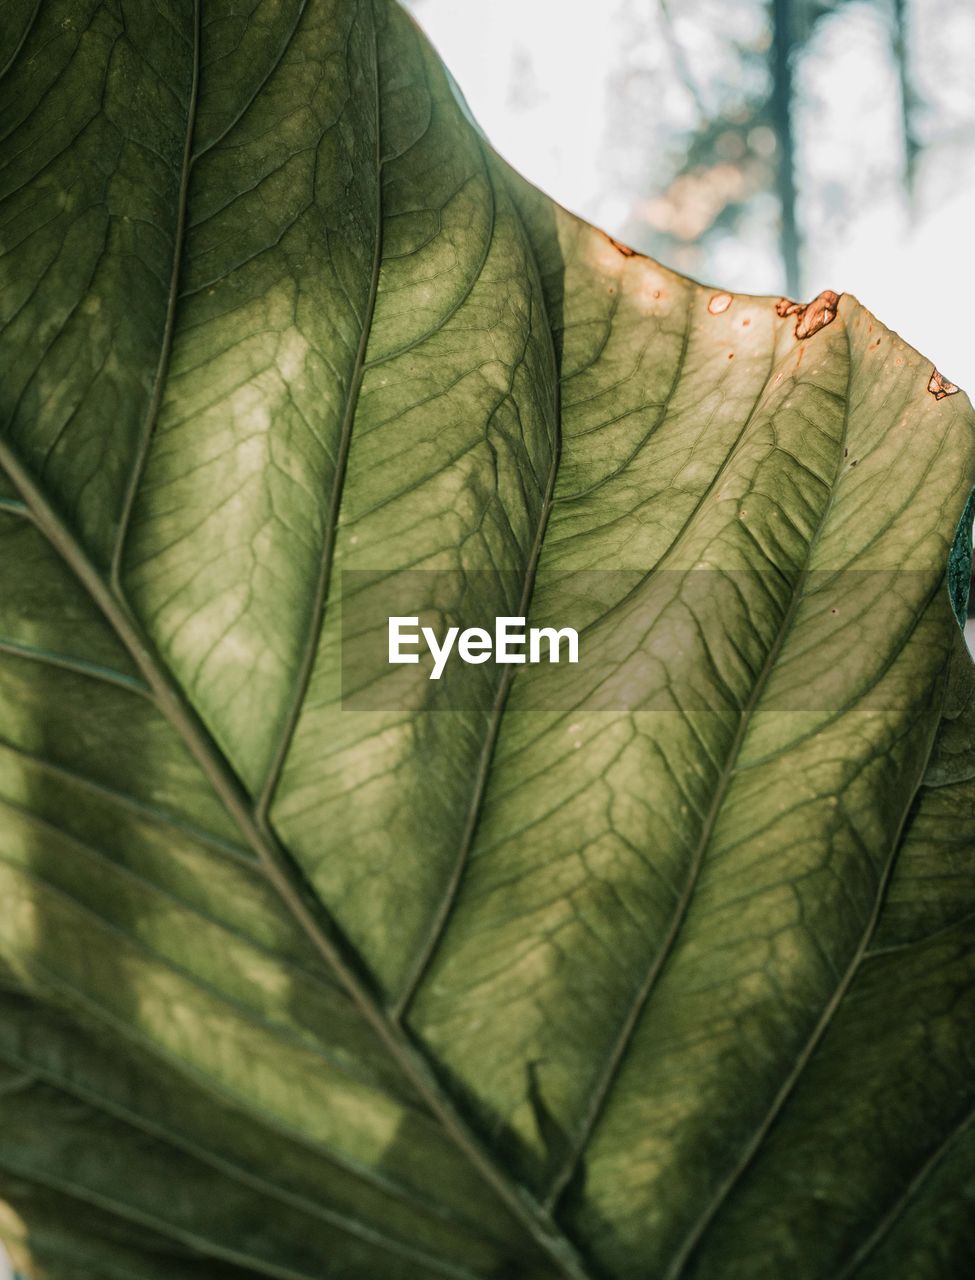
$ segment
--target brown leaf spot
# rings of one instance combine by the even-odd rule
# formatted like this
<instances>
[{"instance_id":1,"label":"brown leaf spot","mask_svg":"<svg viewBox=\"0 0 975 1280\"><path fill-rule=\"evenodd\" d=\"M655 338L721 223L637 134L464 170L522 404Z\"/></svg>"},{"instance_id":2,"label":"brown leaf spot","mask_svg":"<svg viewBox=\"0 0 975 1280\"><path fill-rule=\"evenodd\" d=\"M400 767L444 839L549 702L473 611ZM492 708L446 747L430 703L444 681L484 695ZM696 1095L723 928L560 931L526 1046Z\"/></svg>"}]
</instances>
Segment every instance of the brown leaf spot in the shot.
<instances>
[{"instance_id":1,"label":"brown leaf spot","mask_svg":"<svg viewBox=\"0 0 975 1280\"><path fill-rule=\"evenodd\" d=\"M708 310L710 314L715 315L721 314L728 310L732 302L732 295L724 292L715 294L711 297L708 303Z\"/></svg>"},{"instance_id":2,"label":"brown leaf spot","mask_svg":"<svg viewBox=\"0 0 975 1280\"><path fill-rule=\"evenodd\" d=\"M839 295L831 290L824 290L808 303L801 304L787 298L780 298L776 305L776 313L781 319L791 315L797 315L795 333L796 338L801 340L812 336L836 318Z\"/></svg>"},{"instance_id":3,"label":"brown leaf spot","mask_svg":"<svg viewBox=\"0 0 975 1280\"><path fill-rule=\"evenodd\" d=\"M633 248L615 239L614 237L607 235L607 238L614 248L625 257L635 256L636 252Z\"/></svg>"},{"instance_id":4,"label":"brown leaf spot","mask_svg":"<svg viewBox=\"0 0 975 1280\"><path fill-rule=\"evenodd\" d=\"M939 401L947 396L955 394L960 390L958 386L946 380L937 369L933 369L926 389Z\"/></svg>"},{"instance_id":5,"label":"brown leaf spot","mask_svg":"<svg viewBox=\"0 0 975 1280\"><path fill-rule=\"evenodd\" d=\"M803 339L812 336L834 320L836 316L839 299L839 295L831 290L824 290L806 305L798 319L795 332L798 339Z\"/></svg>"}]
</instances>

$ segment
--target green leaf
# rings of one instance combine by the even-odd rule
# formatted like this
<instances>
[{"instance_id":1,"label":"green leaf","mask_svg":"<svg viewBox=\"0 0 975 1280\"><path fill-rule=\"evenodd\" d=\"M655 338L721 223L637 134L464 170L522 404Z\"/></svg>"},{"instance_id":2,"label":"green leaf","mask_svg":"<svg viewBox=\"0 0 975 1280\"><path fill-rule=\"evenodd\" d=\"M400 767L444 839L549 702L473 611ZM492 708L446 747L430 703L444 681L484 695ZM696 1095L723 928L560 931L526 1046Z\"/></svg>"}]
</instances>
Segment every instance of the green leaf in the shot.
<instances>
[{"instance_id":1,"label":"green leaf","mask_svg":"<svg viewBox=\"0 0 975 1280\"><path fill-rule=\"evenodd\" d=\"M530 189L488 149L425 40L390 0L14 1L0 36L0 370L0 1145L1 1235L32 1278L308 1277L732 1280L764 1274L823 1280L949 1280L975 1263L975 683L945 583L961 601L975 465L972 407L851 297L824 294L807 309L703 288L618 245ZM442 621L527 615L537 625L579 625L585 657L575 666L485 667L398 693L366 659L402 592Z\"/></svg>"}]
</instances>

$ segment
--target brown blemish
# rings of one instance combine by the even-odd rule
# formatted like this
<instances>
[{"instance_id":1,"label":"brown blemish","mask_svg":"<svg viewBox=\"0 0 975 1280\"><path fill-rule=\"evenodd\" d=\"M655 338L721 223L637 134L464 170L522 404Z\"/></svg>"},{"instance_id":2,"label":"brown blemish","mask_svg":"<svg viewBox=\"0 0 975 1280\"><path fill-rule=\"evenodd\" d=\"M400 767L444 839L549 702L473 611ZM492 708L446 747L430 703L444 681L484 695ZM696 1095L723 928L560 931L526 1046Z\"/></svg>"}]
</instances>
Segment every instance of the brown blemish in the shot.
<instances>
[{"instance_id":1,"label":"brown blemish","mask_svg":"<svg viewBox=\"0 0 975 1280\"><path fill-rule=\"evenodd\" d=\"M742 327L747 327L751 324L750 318L746 318L742 320Z\"/></svg>"},{"instance_id":2,"label":"brown blemish","mask_svg":"<svg viewBox=\"0 0 975 1280\"><path fill-rule=\"evenodd\" d=\"M711 315L719 315L727 311L733 300L732 296L728 293L723 292L715 294L711 297L708 303L708 310Z\"/></svg>"},{"instance_id":3,"label":"brown blemish","mask_svg":"<svg viewBox=\"0 0 975 1280\"><path fill-rule=\"evenodd\" d=\"M926 389L939 401L947 396L955 394L960 390L958 386L946 380L937 369L933 369Z\"/></svg>"},{"instance_id":4,"label":"brown blemish","mask_svg":"<svg viewBox=\"0 0 975 1280\"><path fill-rule=\"evenodd\" d=\"M617 240L613 237L607 234L607 238L614 248L625 257L629 257L636 256L636 250L629 246Z\"/></svg>"},{"instance_id":5,"label":"brown blemish","mask_svg":"<svg viewBox=\"0 0 975 1280\"><path fill-rule=\"evenodd\" d=\"M811 336L833 321L836 317L839 300L839 295L831 290L824 290L806 306L796 328L796 337L801 339Z\"/></svg>"},{"instance_id":6,"label":"brown blemish","mask_svg":"<svg viewBox=\"0 0 975 1280\"><path fill-rule=\"evenodd\" d=\"M727 358L730 360L734 358L734 352L730 352Z\"/></svg>"},{"instance_id":7,"label":"brown blemish","mask_svg":"<svg viewBox=\"0 0 975 1280\"><path fill-rule=\"evenodd\" d=\"M824 290L808 303L801 304L783 296L776 304L776 312L780 319L792 315L797 315L795 331L796 338L801 340L812 336L835 319L840 295L831 290Z\"/></svg>"}]
</instances>

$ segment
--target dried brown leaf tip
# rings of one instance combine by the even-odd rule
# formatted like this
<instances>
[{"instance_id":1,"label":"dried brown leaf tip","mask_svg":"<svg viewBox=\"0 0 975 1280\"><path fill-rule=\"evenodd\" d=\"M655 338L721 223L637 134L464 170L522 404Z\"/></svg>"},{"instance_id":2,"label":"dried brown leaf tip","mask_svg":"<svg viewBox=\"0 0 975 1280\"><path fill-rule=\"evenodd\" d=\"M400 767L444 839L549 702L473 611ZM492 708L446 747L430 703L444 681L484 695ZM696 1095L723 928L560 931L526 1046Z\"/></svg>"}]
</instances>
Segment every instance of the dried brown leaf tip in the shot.
<instances>
[{"instance_id":1,"label":"dried brown leaf tip","mask_svg":"<svg viewBox=\"0 0 975 1280\"><path fill-rule=\"evenodd\" d=\"M607 238L616 250L626 257L636 256L636 252L633 248L615 239L614 237L607 235Z\"/></svg>"},{"instance_id":2,"label":"dried brown leaf tip","mask_svg":"<svg viewBox=\"0 0 975 1280\"><path fill-rule=\"evenodd\" d=\"M708 303L708 310L711 315L719 315L727 311L733 300L731 294L724 292L715 294L711 297Z\"/></svg>"},{"instance_id":3,"label":"dried brown leaf tip","mask_svg":"<svg viewBox=\"0 0 975 1280\"><path fill-rule=\"evenodd\" d=\"M960 390L958 386L946 380L937 369L933 369L926 389L939 401L947 396L955 394Z\"/></svg>"},{"instance_id":4,"label":"dried brown leaf tip","mask_svg":"<svg viewBox=\"0 0 975 1280\"><path fill-rule=\"evenodd\" d=\"M797 316L795 335L798 339L804 339L814 335L831 322L836 316L840 295L831 290L824 290L808 303L801 304L787 298L781 298L776 305L776 312L781 319L793 314Z\"/></svg>"}]
</instances>

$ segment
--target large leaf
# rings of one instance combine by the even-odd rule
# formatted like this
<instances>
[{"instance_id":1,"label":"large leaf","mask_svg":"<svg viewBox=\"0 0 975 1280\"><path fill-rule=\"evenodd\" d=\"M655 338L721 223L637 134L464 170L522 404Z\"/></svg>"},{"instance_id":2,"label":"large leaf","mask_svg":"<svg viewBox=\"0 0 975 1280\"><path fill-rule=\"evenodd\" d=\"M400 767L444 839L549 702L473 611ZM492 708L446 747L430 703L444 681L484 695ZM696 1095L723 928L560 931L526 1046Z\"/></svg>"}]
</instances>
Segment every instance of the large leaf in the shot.
<instances>
[{"instance_id":1,"label":"large leaf","mask_svg":"<svg viewBox=\"0 0 975 1280\"><path fill-rule=\"evenodd\" d=\"M950 548L975 472L971 406L847 295L804 309L704 289L613 243L522 184L484 145L428 46L389 0L6 0L2 28L0 775L0 1170L4 1237L34 1278L605 1277L940 1280L970 1273L974 1262L975 688L945 583ZM404 590L444 617L578 619L587 659L574 666L479 667L444 692L427 680L394 697L380 671L349 664ZM956 587L967 571L963 529L952 568Z\"/></svg>"}]
</instances>

